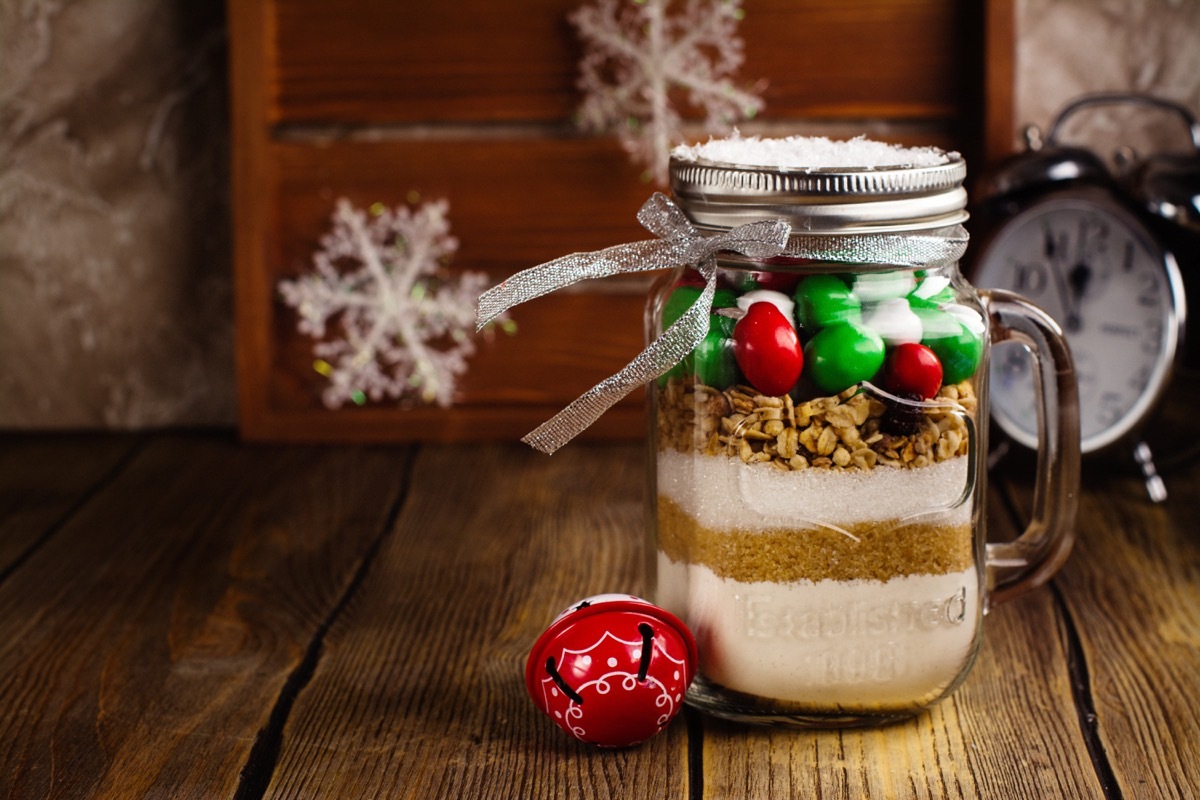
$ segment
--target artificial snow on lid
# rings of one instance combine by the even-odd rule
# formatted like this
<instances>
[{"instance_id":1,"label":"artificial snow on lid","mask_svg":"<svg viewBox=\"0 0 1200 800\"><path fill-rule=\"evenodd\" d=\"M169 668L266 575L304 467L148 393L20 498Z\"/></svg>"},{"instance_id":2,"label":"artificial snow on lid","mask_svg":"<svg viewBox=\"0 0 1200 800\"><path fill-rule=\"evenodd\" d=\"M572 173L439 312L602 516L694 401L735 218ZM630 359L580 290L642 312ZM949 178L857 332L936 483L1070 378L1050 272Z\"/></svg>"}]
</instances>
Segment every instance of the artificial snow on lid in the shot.
<instances>
[{"instance_id":1,"label":"artificial snow on lid","mask_svg":"<svg viewBox=\"0 0 1200 800\"><path fill-rule=\"evenodd\" d=\"M672 154L675 158L686 161L700 161L752 167L768 167L791 170L843 169L847 168L914 167L934 166L948 163L959 154L946 152L936 147L908 147L867 139L864 135L847 140L833 140L825 137L797 136L777 138L742 137L736 134L728 138L714 139L692 146L682 145L675 148Z\"/></svg>"},{"instance_id":2,"label":"artificial snow on lid","mask_svg":"<svg viewBox=\"0 0 1200 800\"><path fill-rule=\"evenodd\" d=\"M684 212L700 229L721 230L762 219L783 218L791 223L794 231L839 233L926 230L957 225L966 219L965 162L960 154L931 147L904 147L859 137L843 141L801 136L773 139L735 136L673 149L670 161L670 189Z\"/></svg>"}]
</instances>

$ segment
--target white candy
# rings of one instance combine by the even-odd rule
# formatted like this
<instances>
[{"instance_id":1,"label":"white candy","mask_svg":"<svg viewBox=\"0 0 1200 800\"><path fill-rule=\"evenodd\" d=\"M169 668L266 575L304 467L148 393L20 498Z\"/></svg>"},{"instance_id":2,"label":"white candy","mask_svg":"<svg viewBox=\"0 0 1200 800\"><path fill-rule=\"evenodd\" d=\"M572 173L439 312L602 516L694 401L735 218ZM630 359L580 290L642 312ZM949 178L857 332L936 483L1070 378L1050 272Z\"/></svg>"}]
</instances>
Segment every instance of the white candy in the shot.
<instances>
[{"instance_id":1,"label":"white candy","mask_svg":"<svg viewBox=\"0 0 1200 800\"><path fill-rule=\"evenodd\" d=\"M888 346L894 346L903 343L916 343L922 341L923 327L919 317L910 308L907 300L901 297L885 300L863 311L863 324L877 332Z\"/></svg>"},{"instance_id":2,"label":"white candy","mask_svg":"<svg viewBox=\"0 0 1200 800\"><path fill-rule=\"evenodd\" d=\"M923 299L928 299L933 297L950 285L950 278L939 275L932 275L926 277L912 292L913 296Z\"/></svg>"},{"instance_id":3,"label":"white candy","mask_svg":"<svg viewBox=\"0 0 1200 800\"><path fill-rule=\"evenodd\" d=\"M739 308L744 312L748 310L751 305L757 302L768 302L776 306L790 323L795 327L794 308L795 304L793 300L784 293L772 290L759 289L748 292L738 297L737 302Z\"/></svg>"},{"instance_id":4,"label":"white candy","mask_svg":"<svg viewBox=\"0 0 1200 800\"><path fill-rule=\"evenodd\" d=\"M967 306L957 303L940 305L940 309L952 316L966 327L972 333L978 336L982 336L985 330L985 324L979 313Z\"/></svg>"},{"instance_id":5,"label":"white candy","mask_svg":"<svg viewBox=\"0 0 1200 800\"><path fill-rule=\"evenodd\" d=\"M862 273L854 275L852 279L851 289L863 304L871 303L894 298L901 298L909 294L915 286L915 278L909 271L893 271L876 273Z\"/></svg>"}]
</instances>

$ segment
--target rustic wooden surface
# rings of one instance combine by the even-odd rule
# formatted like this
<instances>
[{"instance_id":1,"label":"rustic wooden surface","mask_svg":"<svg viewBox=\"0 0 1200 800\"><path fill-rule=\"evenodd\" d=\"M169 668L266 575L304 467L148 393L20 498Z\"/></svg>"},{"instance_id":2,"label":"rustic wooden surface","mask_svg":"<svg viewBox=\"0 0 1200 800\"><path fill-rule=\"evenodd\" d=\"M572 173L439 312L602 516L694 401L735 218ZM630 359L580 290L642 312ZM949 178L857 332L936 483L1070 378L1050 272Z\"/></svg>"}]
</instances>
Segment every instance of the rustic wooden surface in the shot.
<instances>
[{"instance_id":1,"label":"rustic wooden surface","mask_svg":"<svg viewBox=\"0 0 1200 800\"><path fill-rule=\"evenodd\" d=\"M878 729L815 732L757 728L709 720L687 710L665 733L636 749L604 752L573 742L538 713L523 691L523 662L536 636L559 610L580 597L603 591L641 591L642 446L575 443L549 458L516 445L248 446L220 432L117 436L5 436L0 449L0 798L630 798L1190 798L1200 795L1200 530L1193 499L1200 484L1200 463L1168 473L1169 504L1152 507L1135 478L1091 476L1082 498L1077 551L1052 584L988 614L984 649L969 679L951 698L911 721ZM993 481L989 525L1001 539L1013 531L1029 487L1002 471Z\"/></svg>"},{"instance_id":2,"label":"rustic wooden surface","mask_svg":"<svg viewBox=\"0 0 1200 800\"><path fill-rule=\"evenodd\" d=\"M344 196L361 207L447 199L453 235L461 242L450 269L483 271L495 280L559 256L651 237L636 222L636 211L654 189L611 134L584 134L573 121L582 98L575 86L582 46L566 17L582 0L532 0L516 5L480 0L397 5L389 0L227 0L230 34L239 419L242 435L259 440L512 440L630 361L643 347L641 304L629 284L610 279L588 282L570 299L559 294L517 309L518 334L484 345L472 359L454 406L398 412L389 404L326 412L319 399L325 380L313 370L312 341L296 332L296 315L278 297L278 282L307 272L336 200ZM740 128L747 134L856 136L960 150L978 175L987 161L1008 151L1011 126L1012 0L746 0L739 30L747 54L736 80L761 92L766 108ZM639 428L610 423L590 428L585 438L639 437ZM626 420L642 406L640 396L620 403ZM694 123L687 137L703 141L710 133Z\"/></svg>"}]
</instances>

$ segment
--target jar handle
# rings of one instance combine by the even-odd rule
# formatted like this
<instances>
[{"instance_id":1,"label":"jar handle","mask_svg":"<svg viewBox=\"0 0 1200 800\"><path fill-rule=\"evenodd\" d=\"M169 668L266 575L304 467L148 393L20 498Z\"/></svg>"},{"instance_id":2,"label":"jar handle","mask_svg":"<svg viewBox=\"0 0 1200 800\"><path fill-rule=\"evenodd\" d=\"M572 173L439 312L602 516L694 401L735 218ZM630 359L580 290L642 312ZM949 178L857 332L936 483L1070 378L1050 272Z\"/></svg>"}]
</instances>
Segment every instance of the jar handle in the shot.
<instances>
[{"instance_id":1,"label":"jar handle","mask_svg":"<svg viewBox=\"0 0 1200 800\"><path fill-rule=\"evenodd\" d=\"M1031 519L1025 531L1013 541L987 544L986 557L989 605L1000 604L1047 582L1064 563L1074 542L1080 473L1080 430L1078 388L1070 352L1059 325L1044 311L1015 294L999 290L980 290L981 301L990 318L991 342L1019 342L1029 348L1034 362L1033 374L1037 405L1038 440L1036 478Z\"/></svg>"}]
</instances>

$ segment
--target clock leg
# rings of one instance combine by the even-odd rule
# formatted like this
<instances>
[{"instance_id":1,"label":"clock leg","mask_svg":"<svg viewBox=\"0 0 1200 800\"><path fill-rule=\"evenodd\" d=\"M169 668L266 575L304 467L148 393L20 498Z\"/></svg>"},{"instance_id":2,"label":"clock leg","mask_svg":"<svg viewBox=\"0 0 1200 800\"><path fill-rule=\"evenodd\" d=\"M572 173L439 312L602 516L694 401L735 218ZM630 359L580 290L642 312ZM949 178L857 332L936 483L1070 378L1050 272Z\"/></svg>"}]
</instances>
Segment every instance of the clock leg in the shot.
<instances>
[{"instance_id":1,"label":"clock leg","mask_svg":"<svg viewBox=\"0 0 1200 800\"><path fill-rule=\"evenodd\" d=\"M1167 498L1167 491L1164 483L1155 466L1152 453L1148 444L1140 440L1133 449L1133 455L1143 475L1148 493L1152 502L1157 503L1164 502Z\"/></svg>"}]
</instances>

